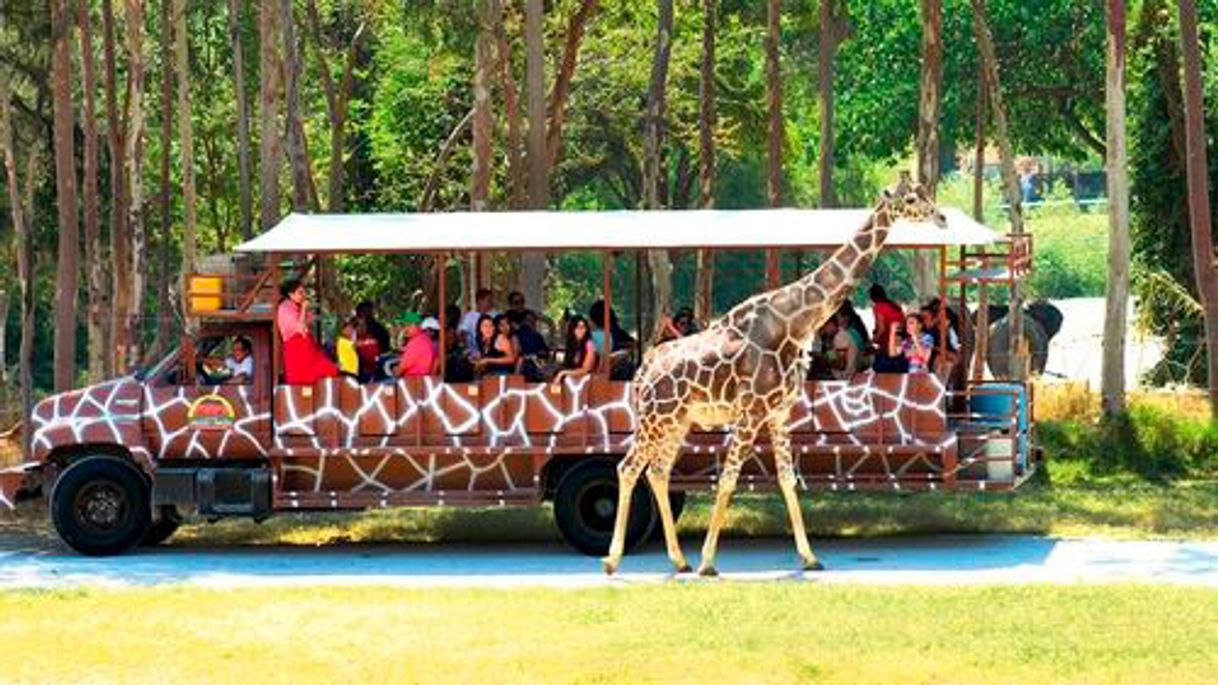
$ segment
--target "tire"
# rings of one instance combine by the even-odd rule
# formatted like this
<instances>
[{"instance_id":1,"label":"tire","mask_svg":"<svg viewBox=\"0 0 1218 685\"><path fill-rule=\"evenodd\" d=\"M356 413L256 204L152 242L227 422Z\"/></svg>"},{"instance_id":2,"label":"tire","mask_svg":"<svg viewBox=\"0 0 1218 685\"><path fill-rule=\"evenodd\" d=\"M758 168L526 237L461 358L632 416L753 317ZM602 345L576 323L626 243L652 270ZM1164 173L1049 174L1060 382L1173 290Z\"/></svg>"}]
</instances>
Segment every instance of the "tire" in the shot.
<instances>
[{"instance_id":1,"label":"tire","mask_svg":"<svg viewBox=\"0 0 1218 685\"><path fill-rule=\"evenodd\" d=\"M183 520L181 515L173 505L161 506L159 517L152 521L141 543L144 546L156 546L166 541L176 532Z\"/></svg>"},{"instance_id":2,"label":"tire","mask_svg":"<svg viewBox=\"0 0 1218 685\"><path fill-rule=\"evenodd\" d=\"M51 495L51 512L53 524L62 540L73 549L83 554L93 556L113 555L129 550L144 540L151 524L148 486L145 478L134 466L118 458L107 456L93 456L74 463L58 478Z\"/></svg>"},{"instance_id":3,"label":"tire","mask_svg":"<svg viewBox=\"0 0 1218 685\"><path fill-rule=\"evenodd\" d=\"M669 495L670 506L672 513L675 526L679 522L686 500L686 493L683 491L671 491ZM654 541L664 541L664 536L663 525L659 518L657 509L656 516L657 520L652 528L651 533L648 539Z\"/></svg>"},{"instance_id":4,"label":"tire","mask_svg":"<svg viewBox=\"0 0 1218 685\"><path fill-rule=\"evenodd\" d=\"M618 500L618 482L615 461L599 460L584 463L569 470L559 483L554 496L554 514L557 525L565 541L577 550L587 555L602 556L608 552L613 532ZM656 523L656 513L647 484L641 478L633 492L630 516L627 525L625 550L628 551L647 538Z\"/></svg>"}]
</instances>

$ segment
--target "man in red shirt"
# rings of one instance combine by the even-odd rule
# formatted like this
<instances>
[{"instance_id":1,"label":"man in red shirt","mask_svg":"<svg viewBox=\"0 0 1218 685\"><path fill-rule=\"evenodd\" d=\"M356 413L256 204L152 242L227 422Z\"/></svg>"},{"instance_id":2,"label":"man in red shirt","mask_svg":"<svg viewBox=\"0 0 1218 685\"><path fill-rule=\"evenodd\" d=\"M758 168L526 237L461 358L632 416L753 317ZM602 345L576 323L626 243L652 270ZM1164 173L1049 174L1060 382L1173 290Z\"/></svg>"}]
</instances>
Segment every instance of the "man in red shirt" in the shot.
<instances>
[{"instance_id":1,"label":"man in red shirt","mask_svg":"<svg viewBox=\"0 0 1218 685\"><path fill-rule=\"evenodd\" d=\"M406 312L402 318L406 340L398 364L398 375L404 377L418 377L432 375L435 371L436 363L438 356L436 345L426 331L421 326L422 320L418 312Z\"/></svg>"},{"instance_id":2,"label":"man in red shirt","mask_svg":"<svg viewBox=\"0 0 1218 685\"><path fill-rule=\"evenodd\" d=\"M891 326L900 325L904 317L901 307L889 299L883 287L878 284L872 284L867 292L872 304L872 308L875 324L873 335L873 342L882 354L886 353L890 334Z\"/></svg>"}]
</instances>

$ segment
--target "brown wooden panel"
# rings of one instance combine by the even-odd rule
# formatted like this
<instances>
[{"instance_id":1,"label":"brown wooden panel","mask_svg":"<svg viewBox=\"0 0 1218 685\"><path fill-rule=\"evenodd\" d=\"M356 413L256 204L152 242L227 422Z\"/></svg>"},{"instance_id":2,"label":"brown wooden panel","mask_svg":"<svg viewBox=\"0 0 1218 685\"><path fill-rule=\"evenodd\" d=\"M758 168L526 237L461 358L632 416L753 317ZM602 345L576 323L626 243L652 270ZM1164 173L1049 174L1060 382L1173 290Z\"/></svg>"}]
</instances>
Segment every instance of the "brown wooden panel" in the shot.
<instances>
[{"instance_id":1,"label":"brown wooden panel","mask_svg":"<svg viewBox=\"0 0 1218 685\"><path fill-rule=\"evenodd\" d=\"M478 435L482 432L481 407L481 392L479 383L451 383L445 384L439 405L442 413L443 433L449 435Z\"/></svg>"},{"instance_id":2,"label":"brown wooden panel","mask_svg":"<svg viewBox=\"0 0 1218 685\"><path fill-rule=\"evenodd\" d=\"M558 433L562 419L567 413L566 396L560 384L545 383L547 384L526 384L530 391L525 395L525 419L527 431L531 433Z\"/></svg>"},{"instance_id":3,"label":"brown wooden panel","mask_svg":"<svg viewBox=\"0 0 1218 685\"><path fill-rule=\"evenodd\" d=\"M338 418L342 410L341 405L341 399L342 387L348 379L338 378L323 378L314 383L314 405L316 416L314 420L314 429L322 446L337 446L342 438L343 428Z\"/></svg>"},{"instance_id":4,"label":"brown wooden panel","mask_svg":"<svg viewBox=\"0 0 1218 685\"><path fill-rule=\"evenodd\" d=\"M423 404L428 398L424 378L411 377L396 380L396 388L397 434L401 443L408 446L420 444L423 431L425 411ZM436 426L438 432L438 422Z\"/></svg>"},{"instance_id":5,"label":"brown wooden panel","mask_svg":"<svg viewBox=\"0 0 1218 685\"><path fill-rule=\"evenodd\" d=\"M629 390L631 383L623 381L612 381L602 377L594 377L587 385L588 430L590 435L601 435L607 430L611 433L630 433L634 427L631 417Z\"/></svg>"},{"instance_id":6,"label":"brown wooden panel","mask_svg":"<svg viewBox=\"0 0 1218 685\"><path fill-rule=\"evenodd\" d=\"M295 436L315 436L315 430L312 418L315 406L314 386L300 386L280 385L275 387L274 400L274 411L275 429L277 434Z\"/></svg>"},{"instance_id":7,"label":"brown wooden panel","mask_svg":"<svg viewBox=\"0 0 1218 685\"><path fill-rule=\"evenodd\" d=\"M378 437L396 433L396 419L398 415L398 387L396 383L372 383L359 386L359 415L358 428L360 435Z\"/></svg>"}]
</instances>

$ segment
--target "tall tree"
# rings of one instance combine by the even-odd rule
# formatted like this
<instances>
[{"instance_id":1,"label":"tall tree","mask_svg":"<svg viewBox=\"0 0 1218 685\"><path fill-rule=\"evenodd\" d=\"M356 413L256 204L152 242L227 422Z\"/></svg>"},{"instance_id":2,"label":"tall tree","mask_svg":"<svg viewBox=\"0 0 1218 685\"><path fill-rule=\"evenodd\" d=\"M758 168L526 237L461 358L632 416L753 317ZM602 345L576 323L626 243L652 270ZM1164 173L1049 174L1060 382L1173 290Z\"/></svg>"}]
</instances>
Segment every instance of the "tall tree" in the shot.
<instances>
[{"instance_id":1,"label":"tall tree","mask_svg":"<svg viewBox=\"0 0 1218 685\"><path fill-rule=\"evenodd\" d=\"M986 11L984 0L971 0L973 12L973 28L986 83L994 126L995 138L998 144L1001 162L1003 184L1009 205L1009 217L1012 233L1016 235L1025 234L1020 192L1014 164L1014 157L999 74L997 57ZM1027 377L1027 356L1024 346L1021 284L1017 279L1011 285L1009 322L1010 330L1009 340L1008 369L1012 377L1022 380Z\"/></svg>"},{"instance_id":2,"label":"tall tree","mask_svg":"<svg viewBox=\"0 0 1218 685\"><path fill-rule=\"evenodd\" d=\"M177 111L183 202L183 220L182 271L188 273L194 270L197 264L196 209L196 197L193 142L192 112L190 101L190 76L188 60L187 0L173 0L173 49L177 88Z\"/></svg>"},{"instance_id":3,"label":"tall tree","mask_svg":"<svg viewBox=\"0 0 1218 685\"><path fill-rule=\"evenodd\" d=\"M130 305L127 311L124 337L127 347L124 354L123 369L134 368L141 360L142 340L140 326L143 311L147 277L147 246L143 189L145 58L144 52L144 0L124 0L128 62L126 151L129 195L127 222L130 232Z\"/></svg>"},{"instance_id":4,"label":"tall tree","mask_svg":"<svg viewBox=\"0 0 1218 685\"><path fill-rule=\"evenodd\" d=\"M780 62L781 28L781 0L767 0L767 28L765 44L766 66L766 84L768 111L767 200L769 207L781 207L782 181L782 152L783 130L782 97L782 78Z\"/></svg>"},{"instance_id":5,"label":"tall tree","mask_svg":"<svg viewBox=\"0 0 1218 685\"><path fill-rule=\"evenodd\" d=\"M492 109L491 86L495 44L494 38L495 24L498 20L499 9L497 0L478 0L476 7L479 29L475 44L473 84L474 116L472 124L473 165L471 177L470 209L474 211L486 211L488 207L492 167L494 118Z\"/></svg>"},{"instance_id":6,"label":"tall tree","mask_svg":"<svg viewBox=\"0 0 1218 685\"><path fill-rule=\"evenodd\" d=\"M702 0L702 48L700 62L699 91L699 208L710 209L714 207L715 153L715 129L717 122L715 80L715 60L716 0ZM712 306L709 295L712 291L714 275L714 254L707 250L699 250L697 257L695 309L695 316L698 320L705 321L712 317Z\"/></svg>"},{"instance_id":7,"label":"tall tree","mask_svg":"<svg viewBox=\"0 0 1218 685\"><path fill-rule=\"evenodd\" d=\"M836 54L840 41L844 38L847 24L839 8L840 0L819 0L818 65L820 130L819 135L819 203L821 207L832 207L836 205L836 199L833 176L835 163L834 118L834 81Z\"/></svg>"},{"instance_id":8,"label":"tall tree","mask_svg":"<svg viewBox=\"0 0 1218 685\"><path fill-rule=\"evenodd\" d=\"M280 65L277 44L279 36L279 3L273 0L259 4L260 70L260 135L261 230L265 231L275 225L280 217L279 175L282 158L282 144L278 129L279 105L281 96Z\"/></svg>"},{"instance_id":9,"label":"tall tree","mask_svg":"<svg viewBox=\"0 0 1218 685\"><path fill-rule=\"evenodd\" d=\"M25 193L21 194L15 139L13 128L9 83L4 76L0 76L0 148L3 152L8 201L15 234L15 246L19 287L21 332L18 354L18 379L23 417L28 417L33 407L33 349L35 324L34 315L35 300L34 296L32 234L34 203L33 196L38 160L38 144L30 145L25 172ZM30 421L22 421L22 456L28 459L31 446L32 425Z\"/></svg>"},{"instance_id":10,"label":"tall tree","mask_svg":"<svg viewBox=\"0 0 1218 685\"><path fill-rule=\"evenodd\" d=\"M1207 383L1211 415L1218 418L1218 271L1215 267L1209 197L1207 140L1204 129L1201 59L1197 23L1197 12L1194 0L1178 0L1184 103L1186 166L1189 218L1195 276L1204 313L1207 360Z\"/></svg>"},{"instance_id":11,"label":"tall tree","mask_svg":"<svg viewBox=\"0 0 1218 685\"><path fill-rule=\"evenodd\" d=\"M544 44L543 28L544 20L543 0L524 0L525 14L526 83L528 129L527 133L528 207L534 210L543 210L549 207L549 159L546 147L546 114ZM543 252L526 252L521 259L521 276L524 293L531 306L544 308L544 292L542 288L546 269L546 258Z\"/></svg>"},{"instance_id":12,"label":"tall tree","mask_svg":"<svg viewBox=\"0 0 1218 685\"><path fill-rule=\"evenodd\" d=\"M662 164L662 151L664 140L667 91L667 78L672 47L673 13L673 0L658 0L657 29L645 110L644 164L643 184L644 207L649 210L662 210L660 185L667 183L667 175ZM653 286L653 312L657 322L667 313L671 302L671 262L665 250L649 250L648 257Z\"/></svg>"},{"instance_id":13,"label":"tall tree","mask_svg":"<svg viewBox=\"0 0 1218 685\"><path fill-rule=\"evenodd\" d=\"M108 305L106 295L104 250L100 220L100 205L98 182L100 150L95 102L96 80L91 10L87 1L78 4L78 21L80 26L84 141L83 186L87 298L88 376L89 382L97 382L106 376L106 359L108 346L107 323Z\"/></svg>"},{"instance_id":14,"label":"tall tree","mask_svg":"<svg viewBox=\"0 0 1218 685\"><path fill-rule=\"evenodd\" d=\"M296 37L293 0L281 0L280 6L283 43L283 69L286 83L285 102L285 123L292 182L292 209L298 212L308 211L312 206L312 175L300 110L301 86L301 70L300 47Z\"/></svg>"},{"instance_id":15,"label":"tall tree","mask_svg":"<svg viewBox=\"0 0 1218 685\"><path fill-rule=\"evenodd\" d=\"M567 29L563 52L549 104L549 125L547 133L547 146L550 167L557 164L562 154L562 134L566 111L579 53L589 19L598 10L600 0L582 0L572 17Z\"/></svg>"},{"instance_id":16,"label":"tall tree","mask_svg":"<svg viewBox=\"0 0 1218 685\"><path fill-rule=\"evenodd\" d=\"M1124 0L1107 0L1106 112L1107 116L1106 165L1109 212L1109 252L1101 386L1102 405L1105 413L1111 415L1124 410L1125 374L1124 370L1126 319L1130 290L1129 178L1127 164L1125 108L1126 65L1126 4Z\"/></svg>"},{"instance_id":17,"label":"tall tree","mask_svg":"<svg viewBox=\"0 0 1218 685\"><path fill-rule=\"evenodd\" d=\"M252 224L252 205L249 108L245 90L243 46L240 33L240 26L244 4L244 0L228 0L228 35L233 64L234 90L237 114L237 150L239 177L240 228L243 239L247 240L253 237Z\"/></svg>"},{"instance_id":18,"label":"tall tree","mask_svg":"<svg viewBox=\"0 0 1218 685\"><path fill-rule=\"evenodd\" d=\"M335 85L323 46L325 44L316 0L309 0L307 7L309 22L317 50L327 107L330 130L330 153L328 177L328 212L343 212L345 205L345 172L346 126L351 98L355 84L355 72L359 51L359 43L365 31L365 24L359 23L347 47L341 80Z\"/></svg>"},{"instance_id":19,"label":"tall tree","mask_svg":"<svg viewBox=\"0 0 1218 685\"><path fill-rule=\"evenodd\" d=\"M79 276L79 237L73 113L70 39L73 25L69 2L65 0L51 0L53 124L55 157L56 199L58 214L58 241L55 300L54 385L56 391L65 391L73 386L75 377L77 303Z\"/></svg>"},{"instance_id":20,"label":"tall tree","mask_svg":"<svg viewBox=\"0 0 1218 685\"><path fill-rule=\"evenodd\" d=\"M156 276L157 318L152 353L160 354L168 344L172 329L170 283L170 274L173 270L171 263L171 240L173 223L172 186L172 127L174 96L174 79L178 66L175 62L176 43L174 14L179 10L175 5L167 2L161 5L161 65L160 161L158 185L158 210L160 226L157 235L157 272ZM193 270L193 265L186 261L184 248L182 270L183 274ZM179 73L179 84L183 81Z\"/></svg>"},{"instance_id":21,"label":"tall tree","mask_svg":"<svg viewBox=\"0 0 1218 685\"><path fill-rule=\"evenodd\" d=\"M519 88L512 74L510 50L503 22L499 22L496 28L496 37L498 76L503 95L507 134L506 147L508 186L508 207L515 210L525 209L528 204L524 158L523 127L522 115L519 99Z\"/></svg>"},{"instance_id":22,"label":"tall tree","mask_svg":"<svg viewBox=\"0 0 1218 685\"><path fill-rule=\"evenodd\" d=\"M105 374L110 375L123 365L128 345L127 324L132 295L130 276L131 257L128 218L128 196L126 179L125 124L119 113L116 59L116 45L112 0L102 0L104 80L110 189L110 210L109 214L111 289L110 295L109 350L106 360Z\"/></svg>"},{"instance_id":23,"label":"tall tree","mask_svg":"<svg viewBox=\"0 0 1218 685\"><path fill-rule=\"evenodd\" d=\"M921 72L916 145L917 153L917 178L933 197L936 193L940 174L939 165L939 137L938 133L941 103L942 81L942 28L943 20L941 0L921 0L921 22L922 32L921 55ZM915 290L924 297L937 293L937 253L926 250L915 251Z\"/></svg>"}]
</instances>

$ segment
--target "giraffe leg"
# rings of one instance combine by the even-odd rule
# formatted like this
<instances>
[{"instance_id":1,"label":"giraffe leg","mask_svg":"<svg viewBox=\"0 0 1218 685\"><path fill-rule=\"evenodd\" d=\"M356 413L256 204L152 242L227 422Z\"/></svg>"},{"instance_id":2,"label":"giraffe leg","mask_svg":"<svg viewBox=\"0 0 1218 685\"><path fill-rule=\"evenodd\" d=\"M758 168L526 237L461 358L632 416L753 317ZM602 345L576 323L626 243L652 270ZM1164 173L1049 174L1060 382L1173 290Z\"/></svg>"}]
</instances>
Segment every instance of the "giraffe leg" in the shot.
<instances>
[{"instance_id":1,"label":"giraffe leg","mask_svg":"<svg viewBox=\"0 0 1218 685\"><path fill-rule=\"evenodd\" d=\"M670 458L661 463L653 462L646 471L646 475L657 504L663 528L668 555L678 573L684 573L692 571L681 550L669 499L669 480L672 463Z\"/></svg>"},{"instance_id":2,"label":"giraffe leg","mask_svg":"<svg viewBox=\"0 0 1218 685\"><path fill-rule=\"evenodd\" d=\"M636 442L630 449L626 456L618 465L619 500L616 512L614 531L608 554L602 561L604 572L612 576L618 569L624 550L626 530L630 512L632 493L637 480L649 461L650 441L642 438L640 434L636 434Z\"/></svg>"},{"instance_id":3,"label":"giraffe leg","mask_svg":"<svg viewBox=\"0 0 1218 685\"><path fill-rule=\"evenodd\" d=\"M732 441L724 461L724 466L719 476L715 500L698 570L699 575L708 576L718 575L714 563L720 529L725 522L727 509L735 489L745 450L752 447L756 432L754 428L737 427L732 437Z\"/></svg>"},{"instance_id":4,"label":"giraffe leg","mask_svg":"<svg viewBox=\"0 0 1218 685\"><path fill-rule=\"evenodd\" d=\"M789 434L785 416L779 420L772 420L769 424L770 436L781 490L786 503L797 550L800 557L803 570L823 570L824 566L812 551L808 541L796 490L796 479L791 451Z\"/></svg>"}]
</instances>

